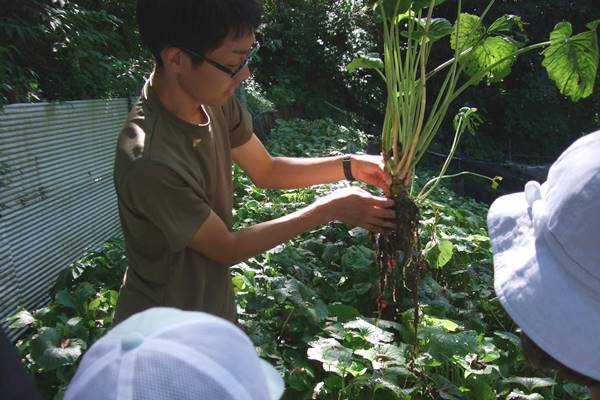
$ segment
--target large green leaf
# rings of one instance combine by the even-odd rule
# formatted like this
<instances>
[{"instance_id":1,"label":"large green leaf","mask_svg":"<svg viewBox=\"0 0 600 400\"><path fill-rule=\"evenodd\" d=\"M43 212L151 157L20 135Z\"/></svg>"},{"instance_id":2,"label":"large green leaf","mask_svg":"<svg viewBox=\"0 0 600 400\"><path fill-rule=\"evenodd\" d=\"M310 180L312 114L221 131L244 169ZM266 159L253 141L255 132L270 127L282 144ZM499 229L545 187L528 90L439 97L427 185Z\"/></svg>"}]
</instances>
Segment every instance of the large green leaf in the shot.
<instances>
[{"instance_id":1,"label":"large green leaf","mask_svg":"<svg viewBox=\"0 0 600 400\"><path fill-rule=\"evenodd\" d=\"M344 328L353 331L353 334L373 344L377 344L389 342L393 341L394 337L392 333L386 331L368 322L361 318L358 318L353 321L343 324Z\"/></svg>"},{"instance_id":2,"label":"large green leaf","mask_svg":"<svg viewBox=\"0 0 600 400\"><path fill-rule=\"evenodd\" d=\"M515 57L510 57L500 63L500 61L518 50L518 44L508 37L493 36L487 38L476 46L472 53L464 60L466 73L471 76L481 75L481 79L486 78L489 83L495 83L500 81L510 74L511 68L515 61Z\"/></svg>"},{"instance_id":3,"label":"large green leaf","mask_svg":"<svg viewBox=\"0 0 600 400\"><path fill-rule=\"evenodd\" d=\"M439 253L437 258L436 267L440 268L446 265L451 259L453 255L454 250L454 246L452 242L448 240L443 240L438 245Z\"/></svg>"},{"instance_id":4,"label":"large green leaf","mask_svg":"<svg viewBox=\"0 0 600 400\"><path fill-rule=\"evenodd\" d=\"M599 21L595 21L587 25L590 30L572 37L572 27L570 23L564 22L558 23L550 36L550 46L543 52L544 60L542 64L546 69L551 79L555 82L561 93L575 102L592 94L598 68L598 61L599 55L597 35L596 31Z\"/></svg>"},{"instance_id":5,"label":"large green leaf","mask_svg":"<svg viewBox=\"0 0 600 400\"><path fill-rule=\"evenodd\" d=\"M450 45L453 50L459 50L463 51L475 45L484 33L484 31L480 17L478 16L466 13L461 13L460 17L454 25L450 40Z\"/></svg>"},{"instance_id":6,"label":"large green leaf","mask_svg":"<svg viewBox=\"0 0 600 400\"><path fill-rule=\"evenodd\" d=\"M355 354L365 358L371 362L374 370L383 369L393 365L400 366L404 366L406 362L404 354L406 348L395 345L386 343L377 345L369 349L360 349L355 351Z\"/></svg>"},{"instance_id":7,"label":"large green leaf","mask_svg":"<svg viewBox=\"0 0 600 400\"><path fill-rule=\"evenodd\" d=\"M351 61L346 67L347 71L351 73L358 69L380 69L380 70L384 68L384 64L380 57L377 53L369 53L367 54L360 55Z\"/></svg>"},{"instance_id":8,"label":"large green leaf","mask_svg":"<svg viewBox=\"0 0 600 400\"><path fill-rule=\"evenodd\" d=\"M521 385L525 388L530 392L537 388L541 388L553 386L557 384L557 382L551 378L529 377L511 377L503 380L504 383L513 383Z\"/></svg>"},{"instance_id":9,"label":"large green leaf","mask_svg":"<svg viewBox=\"0 0 600 400\"><path fill-rule=\"evenodd\" d=\"M47 370L51 370L56 369L62 366L71 365L75 364L82 354L86 344L80 339L63 340L59 345L48 348L43 354L39 361L40 366Z\"/></svg>"},{"instance_id":10,"label":"large green leaf","mask_svg":"<svg viewBox=\"0 0 600 400\"><path fill-rule=\"evenodd\" d=\"M319 338L318 340L310 342L307 351L308 358L321 362L325 371L330 372L334 372L340 375L344 376L346 371L350 366L352 362L352 350L343 346L336 340L332 338Z\"/></svg>"},{"instance_id":11,"label":"large green leaf","mask_svg":"<svg viewBox=\"0 0 600 400\"><path fill-rule=\"evenodd\" d=\"M31 357L36 360L40 367L47 371L54 370L62 366L74 364L78 360L86 346L85 342L79 339L61 339L60 335L56 329L52 328L42 328L38 336L33 339L31 345Z\"/></svg>"},{"instance_id":12,"label":"large green leaf","mask_svg":"<svg viewBox=\"0 0 600 400\"><path fill-rule=\"evenodd\" d=\"M20 329L28 326L35 323L36 319L29 311L25 310L21 310L15 315L8 318L8 321L11 322L10 327L12 329Z\"/></svg>"}]
</instances>

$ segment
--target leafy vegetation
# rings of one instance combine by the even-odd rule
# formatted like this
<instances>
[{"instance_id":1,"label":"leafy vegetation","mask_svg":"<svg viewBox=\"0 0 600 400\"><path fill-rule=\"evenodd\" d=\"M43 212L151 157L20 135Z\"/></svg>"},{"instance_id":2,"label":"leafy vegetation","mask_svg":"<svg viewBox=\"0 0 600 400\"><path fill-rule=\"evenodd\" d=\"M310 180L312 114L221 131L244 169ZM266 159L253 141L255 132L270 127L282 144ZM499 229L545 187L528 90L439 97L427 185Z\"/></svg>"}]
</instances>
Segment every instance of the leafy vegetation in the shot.
<instances>
[{"instance_id":1,"label":"leafy vegetation","mask_svg":"<svg viewBox=\"0 0 600 400\"><path fill-rule=\"evenodd\" d=\"M142 50L135 32L135 1L110 0L101 3L88 0L63 0L57 1L25 0L23 1L3 2L3 12L0 18L0 104L46 100L65 100L131 96L138 92L143 76L150 72L151 64L148 58Z\"/></svg>"},{"instance_id":2,"label":"leafy vegetation","mask_svg":"<svg viewBox=\"0 0 600 400\"><path fill-rule=\"evenodd\" d=\"M460 197L439 186L422 209L421 231L423 253L432 267L419 283L421 317L417 345L418 357L413 360L413 310L407 311L394 321L377 319L377 268L371 241L366 231L333 222L232 268L236 293L240 324L253 340L261 355L274 364L286 378L286 399L585 399L590 397L585 388L528 370L524 363L515 326L504 312L493 292L491 254L485 226L486 205ZM52 301L47 307L31 312L22 309L11 318L15 328L28 328L18 345L27 366L46 398L59 398L72 375L82 354L109 326L126 261L121 241L111 241L97 251L88 254L61 273L52 292ZM292 154L329 155L363 148L369 138L354 126L343 126L326 119L279 121L266 145L272 153ZM303 206L332 189L330 184L302 190L269 191L256 188L240 170L235 169L235 227L244 226L282 215ZM405 298L406 306L412 304L411 298ZM418 185L426 180L417 177Z\"/></svg>"},{"instance_id":3,"label":"leafy vegetation","mask_svg":"<svg viewBox=\"0 0 600 400\"><path fill-rule=\"evenodd\" d=\"M23 358L23 363L30 373L44 398L62 398L68 383L74 374L82 353L111 326L114 310L118 297L118 292L127 264L123 243L117 240L105 242L98 250L88 252L61 272L50 292L51 302L45 307L32 311L21 309L9 319L13 329L26 329L16 345Z\"/></svg>"}]
</instances>

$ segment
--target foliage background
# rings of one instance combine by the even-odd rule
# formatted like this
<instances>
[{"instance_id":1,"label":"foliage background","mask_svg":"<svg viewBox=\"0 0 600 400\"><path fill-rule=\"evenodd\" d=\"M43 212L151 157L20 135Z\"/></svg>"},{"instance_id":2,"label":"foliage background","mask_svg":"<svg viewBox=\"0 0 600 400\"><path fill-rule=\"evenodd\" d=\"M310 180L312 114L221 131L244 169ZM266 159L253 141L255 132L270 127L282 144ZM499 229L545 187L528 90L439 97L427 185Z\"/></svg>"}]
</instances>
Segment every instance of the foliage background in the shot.
<instances>
[{"instance_id":1,"label":"foliage background","mask_svg":"<svg viewBox=\"0 0 600 400\"><path fill-rule=\"evenodd\" d=\"M242 324L264 356L279 367L289 387L288 398L417 398L429 390L438 398L583 399L590 395L581 387L534 374L524 366L513 325L499 305L491 285L491 254L485 234L485 206L441 188L423 210L423 247L434 267L420 284L423 318L417 365L420 375L402 368L410 350L410 313L395 323L374 323L377 277L368 238L361 230L350 232L341 225L329 225L236 267L234 279ZM381 82L367 70L350 76L344 66L360 51L378 51L382 36L365 0L264 0L265 24L258 34L263 46L254 67L255 79L246 85L245 96L252 113L277 118L305 117L276 122L267 144L273 154L317 156L364 150L369 138L363 132L378 133L384 99ZM0 0L0 103L10 103L135 95L151 67L150 55L141 48L135 26L135 0ZM575 138L600 127L600 86L592 97L574 105L562 97L541 67L538 53L519 59L510 77L496 87L479 86L464 94L456 104L478 107L486 120L477 136L467 138L461 149L464 155L481 159L541 161L552 159ZM121 242L111 242L68 267L55 284L50 305L44 309L18 312L13 319L14 327L29 329L19 345L27 365L46 397L59 397L74 372L82 352L108 328L126 261ZM556 23L567 18L579 32L586 22L600 17L597 0L498 0L490 19L509 12L524 17L531 41L544 41ZM282 215L306 204L328 190L329 186L297 191L263 191L253 187L245 176L235 171L236 226L243 226ZM454 20L454 2L448 0L438 9L437 14ZM432 60L445 61L449 56L447 43L440 43ZM466 11L480 13L483 1L465 0ZM337 353L323 351L335 342ZM440 137L440 147L450 137Z\"/></svg>"},{"instance_id":2,"label":"foliage background","mask_svg":"<svg viewBox=\"0 0 600 400\"><path fill-rule=\"evenodd\" d=\"M141 48L135 24L135 0L22 0L1 0L3 12L0 23L0 104L47 100L67 100L136 95L152 64L150 55ZM383 116L384 94L380 79L368 71L352 74L345 73L345 66L358 52L379 51L382 43L380 28L369 7L370 0L263 0L264 25L258 35L263 46L254 69L256 82L277 107L278 117L303 116L316 119L336 112L340 109L357 113L366 119L363 128L377 134ZM541 55L530 53L519 59L510 76L502 83L489 87L482 84L464 94L456 103L456 107L467 105L479 108L485 120L476 137L467 137L461 151L462 155L478 159L546 162L553 159L573 140L600 127L600 89L589 98L574 104L562 97L541 66ZM497 0L488 20L506 13L523 16L530 41L544 41L556 23L566 19L574 24L575 33L581 31L586 22L600 18L600 8L595 0ZM443 40L432 55L432 66L449 58L449 45ZM437 8L436 14L454 20L456 1L447 1ZM464 0L464 10L479 14L488 1ZM443 142L451 140L449 131L439 139Z\"/></svg>"}]
</instances>

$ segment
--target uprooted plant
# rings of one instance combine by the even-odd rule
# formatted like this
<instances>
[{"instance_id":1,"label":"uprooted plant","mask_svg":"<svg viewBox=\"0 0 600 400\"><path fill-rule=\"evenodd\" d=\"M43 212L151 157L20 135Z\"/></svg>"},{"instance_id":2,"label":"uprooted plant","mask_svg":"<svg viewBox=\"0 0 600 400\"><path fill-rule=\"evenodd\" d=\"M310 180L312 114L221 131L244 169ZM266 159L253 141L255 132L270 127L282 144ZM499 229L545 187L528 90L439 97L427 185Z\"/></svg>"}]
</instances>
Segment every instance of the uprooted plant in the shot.
<instances>
[{"instance_id":1,"label":"uprooted plant","mask_svg":"<svg viewBox=\"0 0 600 400\"><path fill-rule=\"evenodd\" d=\"M446 0L377 0L373 6L373 11L379 14L383 26L384 48L383 61L379 54L369 53L360 55L347 66L349 72L362 68L374 69L386 84L387 102L382 135L382 153L387 171L393 176L391 191L397 213L396 231L389 235L379 235L376 240L377 256L380 272L380 291L377 299L380 317L392 318L400 312L398 291L403 287L412 292L415 309L415 332L418 320L418 302L417 283L425 263L419 243L419 205L443 179L465 174L473 174L492 181L494 187L501 177L490 178L469 172L445 175L456 150L462 134L467 130L473 133L481 121L475 108L462 107L454 119L454 139L446 160L438 176L426 182L418 193L413 193L413 181L415 169L442 125L451 105L468 88L485 80L489 84L501 81L510 74L512 65L520 54L543 48L543 65L561 93L576 102L592 93L598 67L598 42L596 30L600 20L587 24L588 30L573 36L570 22L561 22L556 25L548 41L529 45L524 38L524 23L519 16L505 15L486 25L483 21L496 0L491 0L480 17L462 12L462 0L457 0L457 17L454 24L443 18L434 18L434 8ZM432 69L427 64L435 43L448 36L453 54L451 59ZM428 92L428 83L438 77L442 79L437 93Z\"/></svg>"}]
</instances>

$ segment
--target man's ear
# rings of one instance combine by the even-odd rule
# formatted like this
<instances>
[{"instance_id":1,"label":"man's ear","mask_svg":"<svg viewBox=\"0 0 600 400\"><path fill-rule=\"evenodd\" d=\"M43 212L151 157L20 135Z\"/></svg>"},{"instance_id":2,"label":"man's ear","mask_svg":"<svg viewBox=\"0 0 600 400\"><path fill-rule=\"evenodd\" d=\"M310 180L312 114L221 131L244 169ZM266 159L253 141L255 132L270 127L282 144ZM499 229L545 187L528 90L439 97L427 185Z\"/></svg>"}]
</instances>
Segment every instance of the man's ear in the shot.
<instances>
[{"instance_id":1,"label":"man's ear","mask_svg":"<svg viewBox=\"0 0 600 400\"><path fill-rule=\"evenodd\" d=\"M174 47L166 47L161 52L161 56L163 63L164 67L171 71L176 72L180 72L185 65L187 61L185 53L181 49Z\"/></svg>"}]
</instances>

